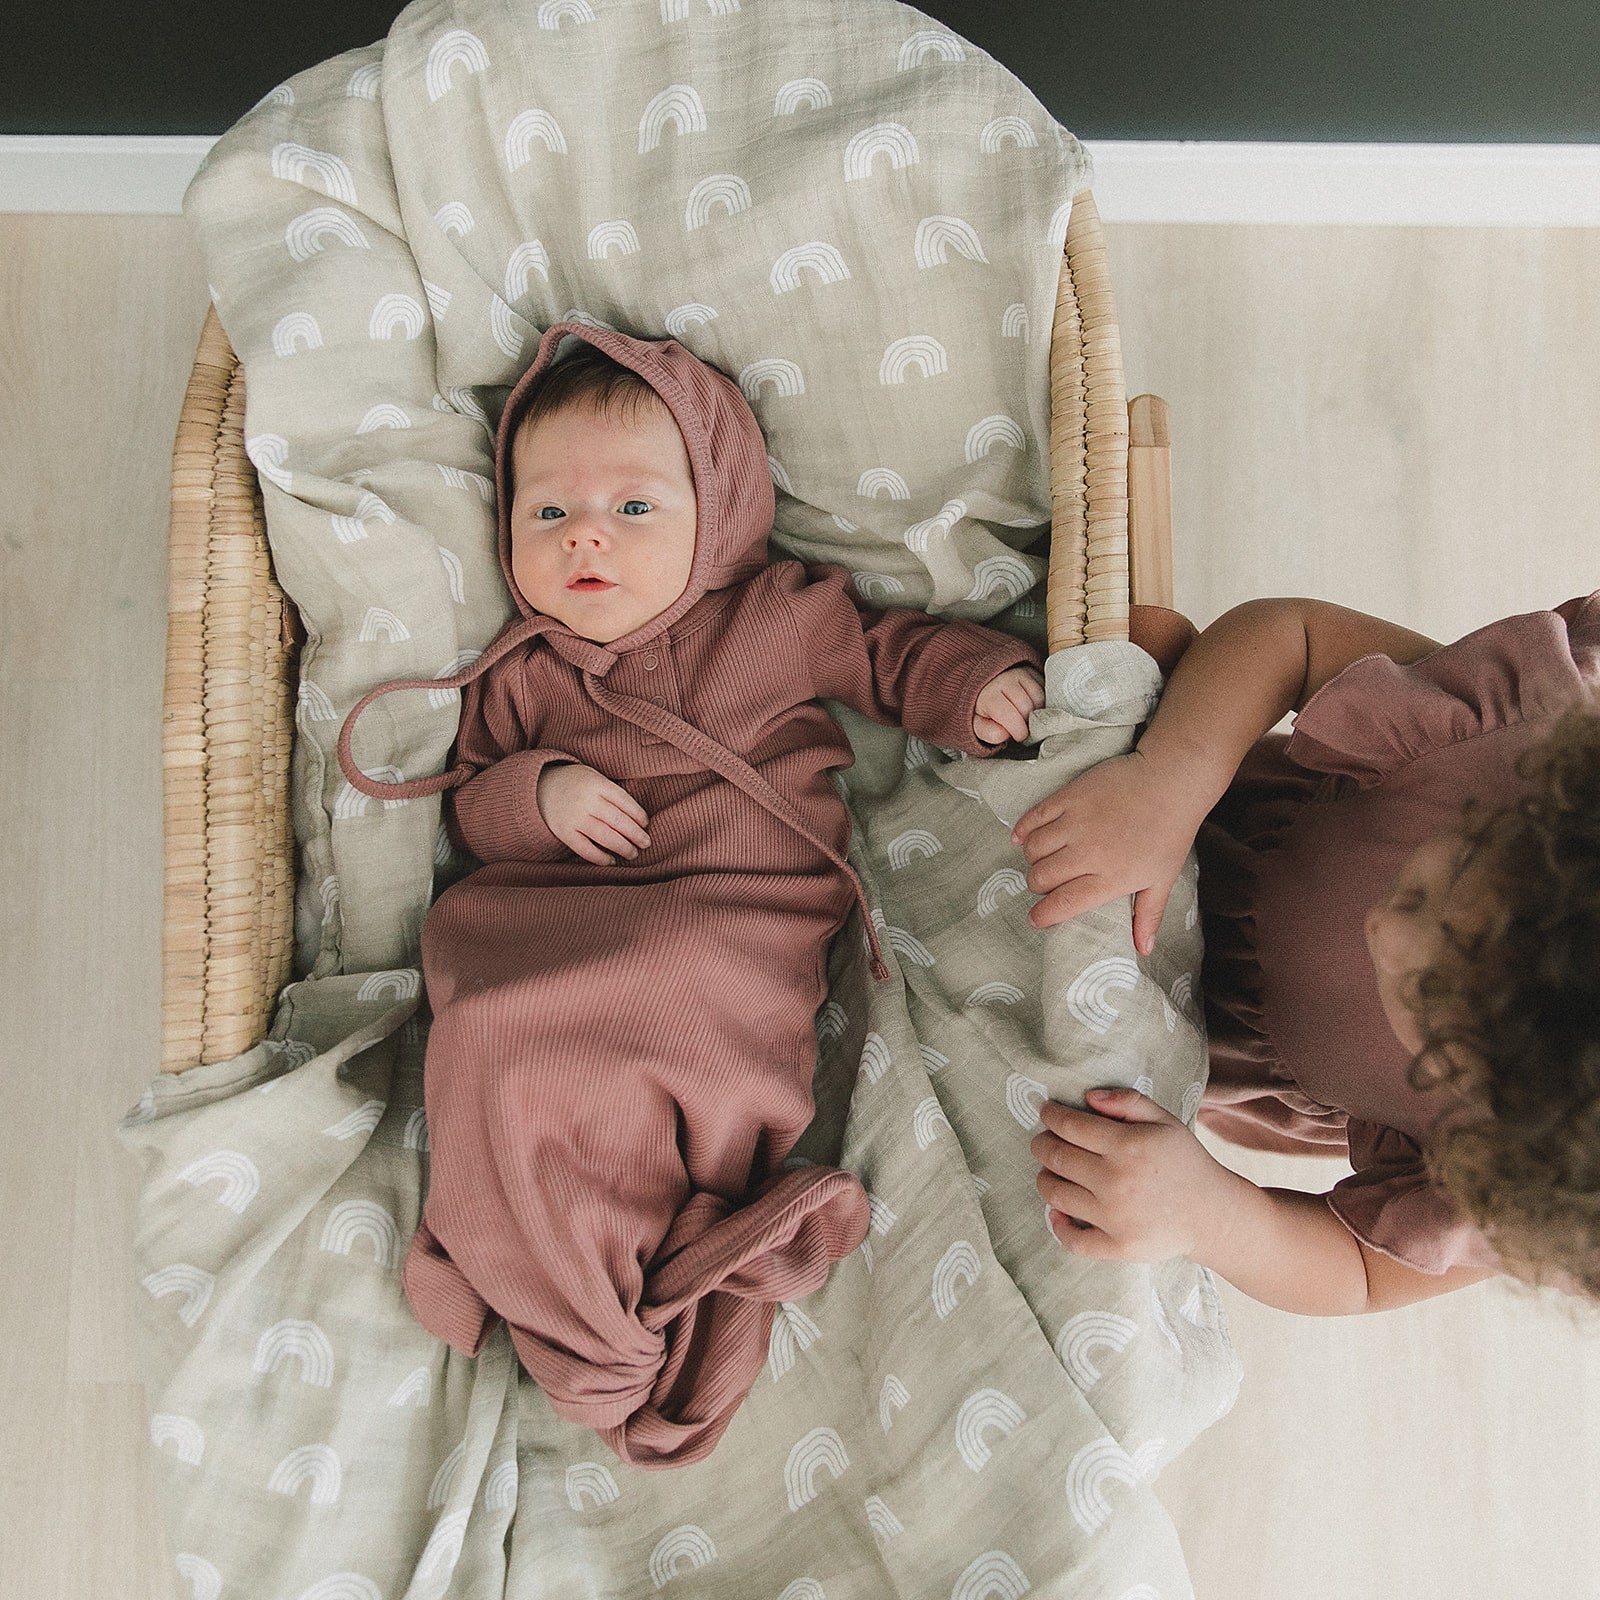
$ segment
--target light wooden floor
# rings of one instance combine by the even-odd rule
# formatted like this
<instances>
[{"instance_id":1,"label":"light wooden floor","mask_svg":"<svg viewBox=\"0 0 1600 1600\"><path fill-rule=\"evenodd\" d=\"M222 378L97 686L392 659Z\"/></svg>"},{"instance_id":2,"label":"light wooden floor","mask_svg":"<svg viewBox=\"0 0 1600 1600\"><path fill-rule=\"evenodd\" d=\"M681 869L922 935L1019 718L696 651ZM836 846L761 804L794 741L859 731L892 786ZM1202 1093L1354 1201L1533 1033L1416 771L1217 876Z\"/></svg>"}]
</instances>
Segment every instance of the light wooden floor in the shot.
<instances>
[{"instance_id":1,"label":"light wooden floor","mask_svg":"<svg viewBox=\"0 0 1600 1600\"><path fill-rule=\"evenodd\" d=\"M153 1496L144 1406L133 1348L128 1232L136 1173L109 1131L157 1064L161 840L159 748L168 450L207 295L197 258L180 219L0 218L0 850L8 913L0 921L0 1284L0 1600L179 1600ZM1178 601L1200 622L1253 593L1309 593L1389 615L1442 638L1600 586L1600 232L1126 226L1108 229L1131 387L1163 393L1174 411ZM1241 1403L1160 1480L1185 1542L1200 1600L1505 1600L1600 1597L1600 1331L1493 1283L1410 1311L1339 1323L1285 1318L1224 1290L1247 1375ZM1253 1177L1325 1187L1339 1167L1249 1166Z\"/></svg>"}]
</instances>

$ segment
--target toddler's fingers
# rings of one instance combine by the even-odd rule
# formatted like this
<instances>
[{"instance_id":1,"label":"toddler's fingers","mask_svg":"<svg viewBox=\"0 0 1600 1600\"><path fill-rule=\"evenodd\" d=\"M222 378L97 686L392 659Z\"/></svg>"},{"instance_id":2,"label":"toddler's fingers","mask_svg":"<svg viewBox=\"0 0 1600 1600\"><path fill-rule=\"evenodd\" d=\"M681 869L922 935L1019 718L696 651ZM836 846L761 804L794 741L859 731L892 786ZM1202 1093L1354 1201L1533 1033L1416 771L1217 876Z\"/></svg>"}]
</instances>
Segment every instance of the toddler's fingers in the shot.
<instances>
[{"instance_id":1,"label":"toddler's fingers","mask_svg":"<svg viewBox=\"0 0 1600 1600\"><path fill-rule=\"evenodd\" d=\"M650 841L648 832L631 814L622 812L619 808L614 806L597 810L595 819L605 823L639 849L648 848Z\"/></svg>"},{"instance_id":2,"label":"toddler's fingers","mask_svg":"<svg viewBox=\"0 0 1600 1600\"><path fill-rule=\"evenodd\" d=\"M1109 1260L1117 1258L1119 1248L1109 1235L1093 1225L1078 1228L1071 1217L1052 1208L1048 1208L1049 1224L1059 1243L1072 1255L1089 1259Z\"/></svg>"},{"instance_id":3,"label":"toddler's fingers","mask_svg":"<svg viewBox=\"0 0 1600 1600\"><path fill-rule=\"evenodd\" d=\"M1165 887L1153 886L1139 891L1134 897L1132 927L1133 940L1137 953L1148 956L1153 950L1156 934L1163 918L1173 885L1169 882Z\"/></svg>"},{"instance_id":4,"label":"toddler's fingers","mask_svg":"<svg viewBox=\"0 0 1600 1600\"><path fill-rule=\"evenodd\" d=\"M1073 920L1118 897L1108 892L1100 881L1088 875L1084 875L1048 892L1028 910L1028 920L1033 927L1043 929Z\"/></svg>"},{"instance_id":5,"label":"toddler's fingers","mask_svg":"<svg viewBox=\"0 0 1600 1600\"><path fill-rule=\"evenodd\" d=\"M1101 1155L1115 1148L1124 1136L1124 1130L1116 1120L1093 1112L1070 1107L1054 1101L1044 1101L1040 1107L1039 1114L1047 1129L1064 1143Z\"/></svg>"},{"instance_id":6,"label":"toddler's fingers","mask_svg":"<svg viewBox=\"0 0 1600 1600\"><path fill-rule=\"evenodd\" d=\"M1037 1191L1051 1208L1096 1227L1104 1219L1104 1210L1092 1192L1078 1184L1042 1169L1036 1176L1035 1185Z\"/></svg>"},{"instance_id":7,"label":"toddler's fingers","mask_svg":"<svg viewBox=\"0 0 1600 1600\"><path fill-rule=\"evenodd\" d=\"M1065 806L1066 786L1037 803L1020 817L1014 826L1012 834L1013 841L1020 845L1034 830L1055 819Z\"/></svg>"}]
</instances>

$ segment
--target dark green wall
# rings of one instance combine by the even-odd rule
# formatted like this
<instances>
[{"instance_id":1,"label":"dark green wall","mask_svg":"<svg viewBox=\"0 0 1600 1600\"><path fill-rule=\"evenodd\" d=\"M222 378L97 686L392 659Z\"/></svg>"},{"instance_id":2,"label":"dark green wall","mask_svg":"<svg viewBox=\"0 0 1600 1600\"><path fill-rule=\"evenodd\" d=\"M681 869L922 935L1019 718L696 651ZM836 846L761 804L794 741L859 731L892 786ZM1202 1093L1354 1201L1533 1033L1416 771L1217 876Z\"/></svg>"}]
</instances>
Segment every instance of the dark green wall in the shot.
<instances>
[{"instance_id":1,"label":"dark green wall","mask_svg":"<svg viewBox=\"0 0 1600 1600\"><path fill-rule=\"evenodd\" d=\"M1022 77L1052 112L1084 138L1454 142L1600 142L1600 0L1118 0L932 0L922 8L982 46ZM0 133L218 134L282 79L319 59L381 37L400 7L396 0L210 0L201 6L172 0L14 0L0 29Z\"/></svg>"}]
</instances>

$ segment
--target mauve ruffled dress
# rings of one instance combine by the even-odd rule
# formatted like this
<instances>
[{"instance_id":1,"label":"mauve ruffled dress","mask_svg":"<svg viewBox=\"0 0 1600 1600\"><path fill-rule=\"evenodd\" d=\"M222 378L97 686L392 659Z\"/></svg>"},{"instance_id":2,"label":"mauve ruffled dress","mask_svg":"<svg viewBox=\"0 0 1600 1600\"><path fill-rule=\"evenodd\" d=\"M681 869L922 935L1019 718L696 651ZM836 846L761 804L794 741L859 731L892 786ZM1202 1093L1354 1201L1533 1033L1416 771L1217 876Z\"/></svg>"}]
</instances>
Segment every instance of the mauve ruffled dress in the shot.
<instances>
[{"instance_id":1,"label":"mauve ruffled dress","mask_svg":"<svg viewBox=\"0 0 1600 1600\"><path fill-rule=\"evenodd\" d=\"M1488 625L1406 667L1376 655L1352 663L1307 701L1290 735L1268 735L1254 747L1197 837L1205 950L1202 980L1210 1042L1210 1080L1198 1115L1206 1128L1235 1143L1265 1150L1347 1156L1355 1172L1333 1187L1327 1203L1361 1240L1428 1274L1468 1264L1497 1270L1500 1260L1482 1235L1426 1177L1421 1143L1446 1103L1443 1091L1418 1092L1406 1081L1410 1058L1384 1019L1363 934L1365 912L1385 896L1401 864L1426 839L1455 824L1467 795L1500 804L1522 790L1514 765L1574 703L1600 695L1600 599L1600 593Z\"/></svg>"}]
</instances>

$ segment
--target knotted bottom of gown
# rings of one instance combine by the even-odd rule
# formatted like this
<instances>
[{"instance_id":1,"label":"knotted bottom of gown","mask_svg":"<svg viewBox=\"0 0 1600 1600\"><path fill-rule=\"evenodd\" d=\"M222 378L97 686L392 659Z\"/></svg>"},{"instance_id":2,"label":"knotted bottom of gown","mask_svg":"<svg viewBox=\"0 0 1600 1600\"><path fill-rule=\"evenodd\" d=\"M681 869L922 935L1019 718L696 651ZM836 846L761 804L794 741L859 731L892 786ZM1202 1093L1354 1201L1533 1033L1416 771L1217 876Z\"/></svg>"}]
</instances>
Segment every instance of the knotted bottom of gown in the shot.
<instances>
[{"instance_id":1,"label":"knotted bottom of gown","mask_svg":"<svg viewBox=\"0 0 1600 1600\"><path fill-rule=\"evenodd\" d=\"M710 1455L765 1362L775 1303L808 1295L824 1283L831 1265L861 1244L869 1225L867 1195L855 1175L836 1169L807 1167L774 1174L739 1206L710 1192L693 1192L676 1215L646 1271L637 1316L639 1351L620 1352L609 1365L582 1359L508 1318L508 1327L517 1355L560 1416L596 1430L620 1458L642 1469L687 1465ZM468 1355L475 1355L500 1314L484 1300L424 1223L414 1236L404 1266L405 1291L428 1330Z\"/></svg>"}]
</instances>

